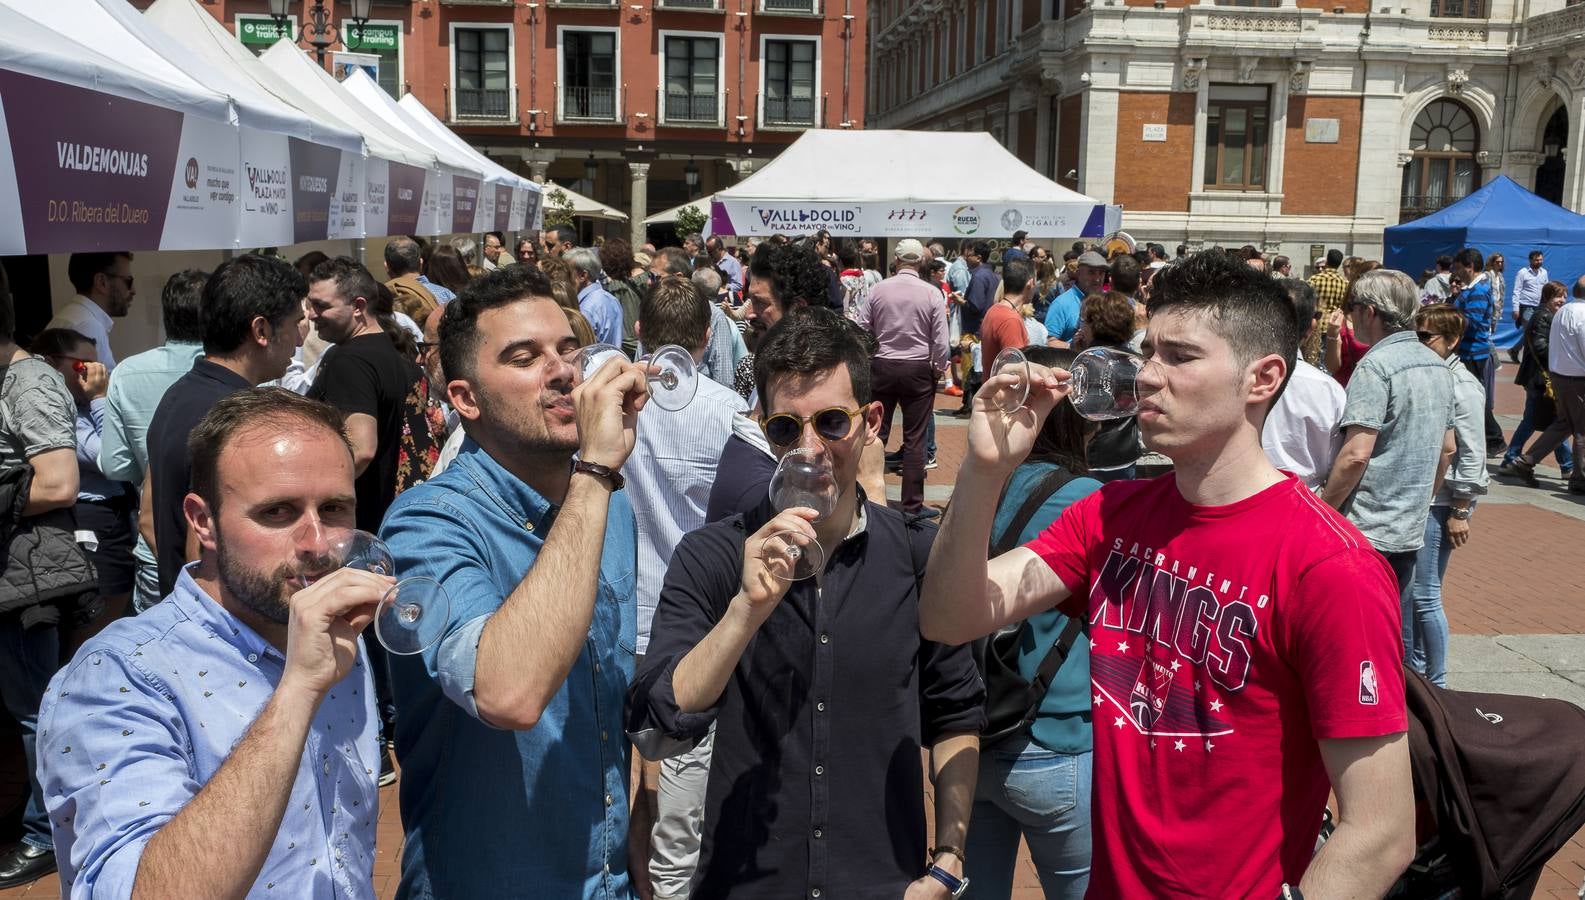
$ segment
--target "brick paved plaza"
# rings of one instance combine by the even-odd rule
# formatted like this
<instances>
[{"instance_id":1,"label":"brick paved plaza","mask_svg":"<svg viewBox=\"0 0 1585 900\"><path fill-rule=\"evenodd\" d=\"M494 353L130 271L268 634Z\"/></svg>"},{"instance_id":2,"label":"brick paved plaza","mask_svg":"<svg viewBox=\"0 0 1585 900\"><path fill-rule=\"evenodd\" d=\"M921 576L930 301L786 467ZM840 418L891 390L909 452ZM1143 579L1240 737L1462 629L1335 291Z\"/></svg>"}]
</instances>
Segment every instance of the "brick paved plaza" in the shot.
<instances>
[{"instance_id":1,"label":"brick paved plaza","mask_svg":"<svg viewBox=\"0 0 1585 900\"><path fill-rule=\"evenodd\" d=\"M1557 696L1585 706L1585 614L1579 602L1578 549L1585 546L1585 499L1564 492L1555 469L1541 468L1543 488L1531 489L1494 477L1491 495L1481 501L1470 544L1454 553L1446 581L1445 602L1454 639L1449 662L1451 687L1475 690ZM374 884L381 897L393 897L402 838L395 787L382 790ZM927 502L938 503L945 499L965 449L965 422L938 416L939 468L928 473ZM17 833L21 763L20 746L7 734L0 744L0 846L11 843ZM1582 832L1551 861L1536 896L1572 900L1585 877L1585 836ZM1505 364L1499 382L1498 412L1508 430L1515 424L1523 396L1511 382L1515 366ZM0 892L0 900L58 897L58 882L50 877L28 888ZM1014 896L1019 900L1037 900L1041 895L1032 868L1023 857ZM530 895L503 885L501 897ZM940 395L937 407L949 408L958 401Z\"/></svg>"}]
</instances>

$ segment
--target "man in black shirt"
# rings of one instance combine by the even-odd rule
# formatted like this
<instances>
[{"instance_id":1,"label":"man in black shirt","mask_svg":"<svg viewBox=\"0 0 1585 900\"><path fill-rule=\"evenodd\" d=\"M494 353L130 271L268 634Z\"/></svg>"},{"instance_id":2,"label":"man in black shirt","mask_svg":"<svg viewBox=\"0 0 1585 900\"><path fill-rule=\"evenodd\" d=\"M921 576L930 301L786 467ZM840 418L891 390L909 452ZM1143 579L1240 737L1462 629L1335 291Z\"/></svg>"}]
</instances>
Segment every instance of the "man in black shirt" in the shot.
<instances>
[{"instance_id":1,"label":"man in black shirt","mask_svg":"<svg viewBox=\"0 0 1585 900\"><path fill-rule=\"evenodd\" d=\"M369 271L351 257L341 256L318 263L308 280L307 314L324 340L333 345L322 359L308 397L328 403L346 414L346 428L354 453L357 528L375 534L399 490L426 479L445 439L439 404L430 395L427 377L416 361L401 354L385 330L390 311L377 308L379 285ZM366 641L382 722L382 787L396 780L391 755L396 711L384 647L368 632Z\"/></svg>"},{"instance_id":2,"label":"man in black shirt","mask_svg":"<svg viewBox=\"0 0 1585 900\"><path fill-rule=\"evenodd\" d=\"M427 381L419 364L400 353L385 329L376 306L379 286L370 272L354 259L344 256L325 260L315 267L309 279L307 313L321 338L334 346L324 355L308 397L333 405L347 415L347 431L353 446L356 471L357 525L360 530L376 533L401 484L405 486L427 477L429 461L439 451L424 420L431 402ZM404 436L417 440L416 457L404 452Z\"/></svg>"},{"instance_id":3,"label":"man in black shirt","mask_svg":"<svg viewBox=\"0 0 1585 900\"><path fill-rule=\"evenodd\" d=\"M944 897L962 871L962 850L974 789L985 690L968 650L927 643L917 635L919 582L936 528L866 500L857 480L863 446L879 429L880 408L871 398L869 349L857 327L826 308L791 310L766 336L756 361L756 381L778 457L799 446L830 462L840 492L833 513L816 523L811 509L776 512L767 499L752 510L687 534L677 546L661 590L647 654L628 696L629 731L636 747L650 759L682 752L716 726L695 898ZM771 576L765 538L790 529L818 539L828 562L819 577L789 583ZM927 854L920 746L930 745L936 796L934 850Z\"/></svg>"},{"instance_id":4,"label":"man in black shirt","mask_svg":"<svg viewBox=\"0 0 1585 900\"><path fill-rule=\"evenodd\" d=\"M182 567L198 557L196 542L189 534L184 508L191 478L187 441L192 430L222 397L283 376L299 343L305 288L302 278L292 266L278 258L249 254L222 263L204 285L200 313L204 352L188 373L173 383L163 396L148 428L149 466L144 490L150 492L161 597L172 592Z\"/></svg>"}]
</instances>

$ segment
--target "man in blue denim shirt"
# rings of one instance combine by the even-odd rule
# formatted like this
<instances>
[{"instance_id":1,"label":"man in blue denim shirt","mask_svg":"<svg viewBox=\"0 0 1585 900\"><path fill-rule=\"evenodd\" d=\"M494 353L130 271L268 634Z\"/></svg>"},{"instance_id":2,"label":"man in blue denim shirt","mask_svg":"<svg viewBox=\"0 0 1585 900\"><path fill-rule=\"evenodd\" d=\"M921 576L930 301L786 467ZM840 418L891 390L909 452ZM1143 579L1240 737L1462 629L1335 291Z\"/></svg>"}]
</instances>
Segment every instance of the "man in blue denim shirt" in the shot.
<instances>
[{"instance_id":1,"label":"man in blue denim shirt","mask_svg":"<svg viewBox=\"0 0 1585 900\"><path fill-rule=\"evenodd\" d=\"M403 772L400 801L406 836L399 897L627 898L633 888L648 897L648 878L642 867L629 875L627 806L630 751L623 730L623 702L635 659L636 526L617 471L634 448L636 416L646 397L645 376L627 361L610 361L577 387L568 357L579 346L541 271L515 265L484 274L447 306L438 330L450 404L461 417L468 436L455 460L441 475L399 496L381 528L402 576L430 576L445 586L451 605L442 637L420 655L391 658L398 710L397 753ZM652 819L645 804L633 818L633 832L647 836Z\"/></svg>"},{"instance_id":2,"label":"man in blue denim shirt","mask_svg":"<svg viewBox=\"0 0 1585 900\"><path fill-rule=\"evenodd\" d=\"M1352 285L1352 296L1344 305L1357 338L1371 347L1358 364L1347 386L1347 399L1340 425L1346 436L1320 496L1345 515L1386 558L1397 577L1401 597L1408 595L1417 554L1423 543L1430 501L1455 450L1453 380L1443 360L1419 341L1411 325L1419 302L1414 282L1401 272L1382 269L1362 274Z\"/></svg>"},{"instance_id":3,"label":"man in blue denim shirt","mask_svg":"<svg viewBox=\"0 0 1585 900\"><path fill-rule=\"evenodd\" d=\"M66 896L372 898L378 763L372 684L359 636L392 581L367 571L335 568L326 538L354 525L353 459L341 416L331 408L277 388L243 390L219 401L192 432L192 486L183 506L201 558L181 570L174 593L139 617L117 619L88 641L51 683L39 718L39 769Z\"/></svg>"}]
</instances>

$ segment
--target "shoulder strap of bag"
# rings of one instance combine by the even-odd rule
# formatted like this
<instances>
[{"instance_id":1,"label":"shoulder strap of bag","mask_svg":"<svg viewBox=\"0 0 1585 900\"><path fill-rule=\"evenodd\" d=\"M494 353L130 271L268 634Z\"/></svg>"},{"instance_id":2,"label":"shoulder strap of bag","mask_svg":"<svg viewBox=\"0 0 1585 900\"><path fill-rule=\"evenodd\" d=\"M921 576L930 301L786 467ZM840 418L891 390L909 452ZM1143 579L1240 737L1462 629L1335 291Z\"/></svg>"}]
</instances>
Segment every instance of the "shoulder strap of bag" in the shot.
<instances>
[{"instance_id":1,"label":"shoulder strap of bag","mask_svg":"<svg viewBox=\"0 0 1585 900\"><path fill-rule=\"evenodd\" d=\"M1013 548L1035 513L1051 496L1075 477L1064 467L1058 466L1041 479L1016 511L1008 526L990 549L993 558ZM1041 662L1029 686L1029 695L1031 702L1031 715L1045 695L1056 673L1064 663L1083 628L1084 622L1081 618L1071 618Z\"/></svg>"},{"instance_id":2,"label":"shoulder strap of bag","mask_svg":"<svg viewBox=\"0 0 1585 900\"><path fill-rule=\"evenodd\" d=\"M1064 467L1058 466L1044 476L1035 485L1014 514L1007 527L993 543L990 549L991 559L1007 552L1017 545L1019 537L1040 507L1055 493L1075 477Z\"/></svg>"}]
</instances>

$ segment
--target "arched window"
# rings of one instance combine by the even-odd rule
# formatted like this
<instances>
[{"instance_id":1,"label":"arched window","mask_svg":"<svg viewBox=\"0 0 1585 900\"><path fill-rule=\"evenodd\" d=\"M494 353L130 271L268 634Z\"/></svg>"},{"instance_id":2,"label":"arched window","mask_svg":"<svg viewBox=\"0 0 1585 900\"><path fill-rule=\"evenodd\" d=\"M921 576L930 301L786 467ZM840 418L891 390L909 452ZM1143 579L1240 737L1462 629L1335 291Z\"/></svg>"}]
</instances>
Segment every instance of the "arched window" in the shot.
<instances>
[{"instance_id":1,"label":"arched window","mask_svg":"<svg viewBox=\"0 0 1585 900\"><path fill-rule=\"evenodd\" d=\"M1411 162L1404 169L1400 208L1400 221L1405 222L1434 212L1463 198L1479 186L1479 174L1475 157L1479 143L1479 128L1470 112L1461 103L1441 98L1427 105L1413 122L1410 135Z\"/></svg>"}]
</instances>

